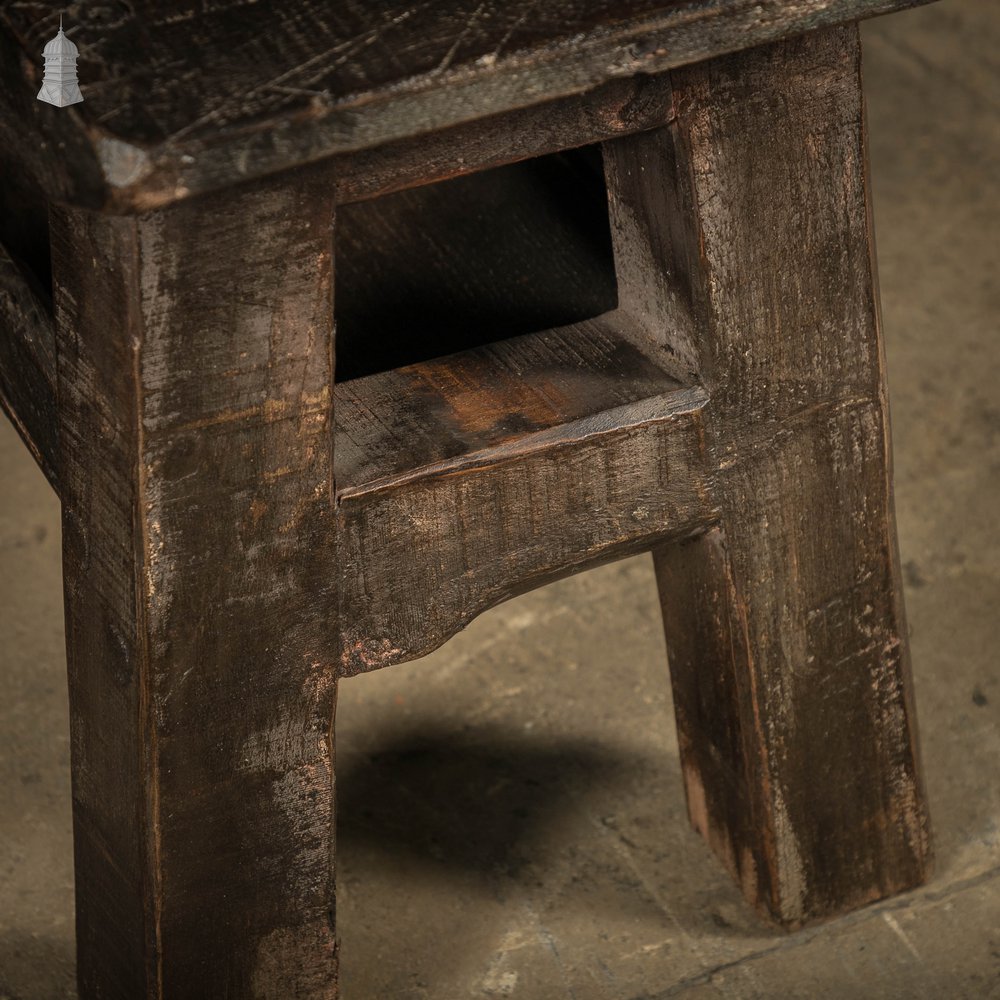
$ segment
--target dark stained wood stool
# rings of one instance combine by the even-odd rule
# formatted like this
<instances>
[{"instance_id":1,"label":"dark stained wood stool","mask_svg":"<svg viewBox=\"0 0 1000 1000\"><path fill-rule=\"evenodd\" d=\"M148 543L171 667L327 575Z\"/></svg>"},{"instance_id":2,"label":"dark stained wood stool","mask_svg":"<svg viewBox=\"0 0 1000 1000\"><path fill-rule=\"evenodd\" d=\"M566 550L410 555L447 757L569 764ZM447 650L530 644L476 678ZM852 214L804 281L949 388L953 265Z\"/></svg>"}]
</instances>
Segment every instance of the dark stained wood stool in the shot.
<instances>
[{"instance_id":1,"label":"dark stained wood stool","mask_svg":"<svg viewBox=\"0 0 1000 1000\"><path fill-rule=\"evenodd\" d=\"M929 836L917 750L893 513L886 398L871 224L857 19L913 5L913 0L640 0L534 3L150 4L77 6L66 31L79 47L84 103L65 109L38 102L42 47L57 25L37 4L6 5L0 13L0 239L0 390L5 408L63 501L80 998L333 998L336 994L333 717L338 679L426 654L486 608L548 580L632 553L652 550L660 589L690 818L762 913L792 928L920 884L929 872Z\"/></svg>"}]
</instances>

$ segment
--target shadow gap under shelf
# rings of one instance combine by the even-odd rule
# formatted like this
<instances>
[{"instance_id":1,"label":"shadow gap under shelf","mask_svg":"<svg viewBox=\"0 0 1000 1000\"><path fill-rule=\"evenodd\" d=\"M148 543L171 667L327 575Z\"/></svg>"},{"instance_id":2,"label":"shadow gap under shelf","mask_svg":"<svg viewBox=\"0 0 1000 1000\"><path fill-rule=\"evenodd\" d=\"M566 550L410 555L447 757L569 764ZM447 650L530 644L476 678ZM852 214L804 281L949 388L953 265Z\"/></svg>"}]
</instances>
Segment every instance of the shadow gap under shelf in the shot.
<instances>
[{"instance_id":1,"label":"shadow gap under shelf","mask_svg":"<svg viewBox=\"0 0 1000 1000\"><path fill-rule=\"evenodd\" d=\"M424 475L441 475L505 458L514 444L520 452L534 443L558 446L562 427L567 441L588 428L569 429L582 420L606 414L606 419L592 423L590 431L605 430L635 417L628 405L677 393L685 388L639 349L628 335L630 322L616 311L594 319L488 344L443 357L356 379L334 386L334 410L336 425L334 464L338 495L343 498Z\"/></svg>"}]
</instances>

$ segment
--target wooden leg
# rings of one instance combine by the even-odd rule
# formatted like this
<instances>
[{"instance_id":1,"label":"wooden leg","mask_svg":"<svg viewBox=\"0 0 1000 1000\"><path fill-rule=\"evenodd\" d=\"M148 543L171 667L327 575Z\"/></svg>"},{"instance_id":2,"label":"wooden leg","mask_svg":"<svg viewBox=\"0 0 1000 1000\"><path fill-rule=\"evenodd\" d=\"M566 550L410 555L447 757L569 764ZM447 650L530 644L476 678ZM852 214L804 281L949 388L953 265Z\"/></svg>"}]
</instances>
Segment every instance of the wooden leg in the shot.
<instances>
[{"instance_id":1,"label":"wooden leg","mask_svg":"<svg viewBox=\"0 0 1000 1000\"><path fill-rule=\"evenodd\" d=\"M795 482L796 471L814 461L813 448L849 449L866 432L859 413L853 427L830 426L828 439L800 440L729 488L725 525L681 545L664 547L654 555L666 633L683 771L691 821L736 876L749 901L791 926L829 916L919 884L928 872L927 826L917 762L905 637L896 604L889 546L876 535L879 514L866 508L864 458L853 468ZM824 538L815 537L821 519Z\"/></svg>"},{"instance_id":2,"label":"wooden leg","mask_svg":"<svg viewBox=\"0 0 1000 1000\"><path fill-rule=\"evenodd\" d=\"M735 873L750 901L785 924L799 926L923 882L930 866L929 834L919 765L892 506L887 410L868 197L859 41L855 25L741 53L673 73L673 119L668 127L607 146L612 207L634 243L624 262L653 269L667 286L665 340L680 329L680 356L693 336L698 375L709 392L704 439L719 511L718 526L683 544L663 547L655 552L691 820ZM673 324L670 309L687 316Z\"/></svg>"},{"instance_id":3,"label":"wooden leg","mask_svg":"<svg viewBox=\"0 0 1000 1000\"><path fill-rule=\"evenodd\" d=\"M332 211L328 187L306 171L136 217L110 218L60 210L52 218L61 425L66 611L71 710L80 1000L208 997L328 1000L337 993L333 901L333 717L336 688L329 622L331 549Z\"/></svg>"}]
</instances>

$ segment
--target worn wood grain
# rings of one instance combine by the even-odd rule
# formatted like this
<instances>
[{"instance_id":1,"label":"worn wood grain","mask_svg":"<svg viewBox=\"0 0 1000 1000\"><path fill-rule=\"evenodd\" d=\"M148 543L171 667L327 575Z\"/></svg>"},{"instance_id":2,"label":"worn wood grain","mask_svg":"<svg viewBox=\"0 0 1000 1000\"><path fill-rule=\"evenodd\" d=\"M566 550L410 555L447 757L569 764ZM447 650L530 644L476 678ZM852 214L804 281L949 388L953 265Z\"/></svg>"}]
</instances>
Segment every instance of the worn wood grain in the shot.
<instances>
[{"instance_id":1,"label":"worn wood grain","mask_svg":"<svg viewBox=\"0 0 1000 1000\"><path fill-rule=\"evenodd\" d=\"M70 686L80 996L122 999L204 997L318 999L336 996L333 858L333 722L335 678L331 584L332 488L329 391L332 377L332 193L322 177L300 174L134 219L60 210L53 215L61 420L67 638Z\"/></svg>"},{"instance_id":2,"label":"worn wood grain","mask_svg":"<svg viewBox=\"0 0 1000 1000\"><path fill-rule=\"evenodd\" d=\"M335 466L338 496L433 469L460 467L478 453L495 454L499 446L514 443L543 431L557 430L587 417L682 388L620 332L625 319L612 312L596 319L508 339L444 357L338 384L334 392L337 432Z\"/></svg>"},{"instance_id":3,"label":"worn wood grain","mask_svg":"<svg viewBox=\"0 0 1000 1000\"><path fill-rule=\"evenodd\" d=\"M51 485L58 491L58 428L55 339L50 305L43 290L28 272L14 260L0 242L0 404L9 417Z\"/></svg>"},{"instance_id":4,"label":"worn wood grain","mask_svg":"<svg viewBox=\"0 0 1000 1000\"><path fill-rule=\"evenodd\" d=\"M615 79L654 73L816 28L917 5L925 0L717 0L598 0L565 0L540 6L531 1L370 4L352 0L332 8L316 0L296 4L224 2L204 7L182 0L137 0L126 7L72 3L65 10L70 36L79 47L84 103L69 110L49 108L33 100L41 79L41 48L56 29L56 13L25 1L0 7L0 28L9 80L0 108L0 119L30 135L26 149L40 149L39 142L61 142L69 157L31 152L31 164L51 196L117 211L143 209L350 150L366 149L590 90Z\"/></svg>"},{"instance_id":5,"label":"worn wood grain","mask_svg":"<svg viewBox=\"0 0 1000 1000\"><path fill-rule=\"evenodd\" d=\"M518 161L572 149L661 124L670 92L668 74L644 75L616 79L584 92L422 134L335 156L327 161L338 202L345 204Z\"/></svg>"},{"instance_id":6,"label":"worn wood grain","mask_svg":"<svg viewBox=\"0 0 1000 1000\"><path fill-rule=\"evenodd\" d=\"M674 122L661 130L608 145L613 198L640 220L677 220L642 239L634 259L656 265L678 290L670 308L689 308L697 331L698 371L711 400L704 410L705 439L721 521L696 539L655 549L691 820L739 878L747 898L785 924L800 925L921 883L928 873L930 847L918 754L891 495L887 411L868 200L858 32L850 25L673 72Z\"/></svg>"},{"instance_id":7,"label":"worn wood grain","mask_svg":"<svg viewBox=\"0 0 1000 1000\"><path fill-rule=\"evenodd\" d=\"M702 454L701 418L705 394L697 388L677 390L557 425L366 489L347 491L338 504L338 588L342 672L352 674L415 658L432 650L482 611L514 595L576 571L649 548L658 541L694 532L715 519Z\"/></svg>"},{"instance_id":8,"label":"worn wood grain","mask_svg":"<svg viewBox=\"0 0 1000 1000\"><path fill-rule=\"evenodd\" d=\"M646 324L617 309L617 286L600 152L591 148L342 207L338 214L336 442L335 461L338 504L338 588L345 674L372 669L424 654L494 603L568 572L648 547L652 542L695 530L711 521L698 429L704 393L687 387L659 364L669 355L645 337ZM668 113L658 100L660 121Z\"/></svg>"},{"instance_id":9,"label":"worn wood grain","mask_svg":"<svg viewBox=\"0 0 1000 1000\"><path fill-rule=\"evenodd\" d=\"M485 608L539 584L613 558L652 548L662 602L690 816L761 910L794 927L919 883L930 860L892 512L887 413L867 185L857 26L831 26L915 0L727 0L395 5L139 3L124 8L71 4L87 101L68 110L37 103L38 51L53 27L32 3L10 3L0 11L0 136L13 142L2 162L35 207L51 199L86 206L52 210L55 341L47 324L44 253L28 238L19 265L0 258L0 321L18 334L0 344L0 393L62 491L81 999L214 997L328 1000L336 996L333 716L338 678L428 653ZM607 199L593 148L459 178L455 175L603 139Z\"/></svg>"}]
</instances>

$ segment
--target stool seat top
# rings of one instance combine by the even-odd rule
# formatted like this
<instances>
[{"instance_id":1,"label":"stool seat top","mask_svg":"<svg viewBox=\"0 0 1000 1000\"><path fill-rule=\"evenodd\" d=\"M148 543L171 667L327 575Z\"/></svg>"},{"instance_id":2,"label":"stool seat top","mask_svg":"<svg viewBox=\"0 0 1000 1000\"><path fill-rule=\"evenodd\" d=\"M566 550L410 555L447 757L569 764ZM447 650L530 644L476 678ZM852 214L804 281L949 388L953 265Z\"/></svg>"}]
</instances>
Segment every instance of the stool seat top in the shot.
<instances>
[{"instance_id":1,"label":"stool seat top","mask_svg":"<svg viewBox=\"0 0 1000 1000\"><path fill-rule=\"evenodd\" d=\"M66 14L65 29L78 48L83 103L59 108L35 100L43 74L43 46L58 30L58 15L37 4L15 3L0 7L0 137L51 198L113 211L136 211L341 153L365 149L592 89L616 78L653 73L816 28L917 5L928 0L536 0L298 0L223 0L209 5L188 0L134 0L130 5L77 5Z\"/></svg>"}]
</instances>

